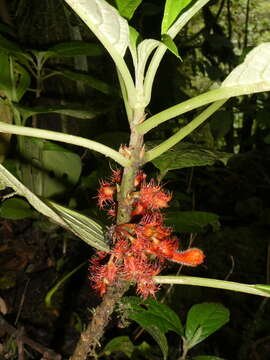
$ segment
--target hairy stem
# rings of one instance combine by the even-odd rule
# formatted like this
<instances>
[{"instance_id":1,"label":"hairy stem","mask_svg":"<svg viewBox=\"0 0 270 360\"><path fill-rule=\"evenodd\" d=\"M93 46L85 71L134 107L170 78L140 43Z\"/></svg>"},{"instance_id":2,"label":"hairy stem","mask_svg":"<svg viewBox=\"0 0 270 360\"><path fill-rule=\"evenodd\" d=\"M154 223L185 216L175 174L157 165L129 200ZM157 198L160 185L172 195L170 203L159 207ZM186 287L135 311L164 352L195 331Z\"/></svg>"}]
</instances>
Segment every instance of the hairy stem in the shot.
<instances>
[{"instance_id":1,"label":"hairy stem","mask_svg":"<svg viewBox=\"0 0 270 360\"><path fill-rule=\"evenodd\" d=\"M114 286L109 288L102 301L99 306L95 309L93 316L86 330L82 334L74 352L70 360L85 360L89 354L96 359L97 357L95 349L100 345L100 340L103 335L115 306L120 300L129 287L129 282L121 280ZM144 119L144 109L136 109L133 114L133 118L131 122L131 134L129 146L126 150L123 150L124 155L128 158L129 165L124 168L121 185L118 194L117 224L124 223L129 221L132 208L132 203L129 199L129 195L134 189L134 179L143 161L143 136L138 134L135 126Z\"/></svg>"}]
</instances>

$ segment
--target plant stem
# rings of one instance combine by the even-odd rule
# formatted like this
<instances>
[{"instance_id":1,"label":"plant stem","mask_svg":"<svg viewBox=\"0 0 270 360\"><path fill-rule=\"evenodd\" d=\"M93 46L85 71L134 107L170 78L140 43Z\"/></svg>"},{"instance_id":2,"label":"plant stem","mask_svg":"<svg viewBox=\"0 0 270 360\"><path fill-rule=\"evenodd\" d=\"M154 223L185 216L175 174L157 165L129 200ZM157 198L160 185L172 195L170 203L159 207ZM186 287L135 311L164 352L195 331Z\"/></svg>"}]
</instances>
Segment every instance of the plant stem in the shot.
<instances>
[{"instance_id":1,"label":"plant stem","mask_svg":"<svg viewBox=\"0 0 270 360\"><path fill-rule=\"evenodd\" d=\"M83 360L87 358L89 353L90 356L96 357L95 352L96 347L100 345L99 342L109 321L111 315L114 309L116 303L119 302L124 293L128 290L129 284L125 282L119 282L118 286L113 287L109 288L107 293L105 294L101 303L94 311L92 319L87 328L81 335L74 352L70 359L71 360Z\"/></svg>"},{"instance_id":2,"label":"plant stem","mask_svg":"<svg viewBox=\"0 0 270 360\"><path fill-rule=\"evenodd\" d=\"M267 297L270 297L269 293L265 291L265 292L256 288L256 285L252 285L234 282L207 278L194 277L188 276L155 276L154 279L156 283L163 284L174 284L187 285L207 287L216 288L246 293Z\"/></svg>"},{"instance_id":3,"label":"plant stem","mask_svg":"<svg viewBox=\"0 0 270 360\"><path fill-rule=\"evenodd\" d=\"M183 127L177 132L169 138L154 148L146 152L144 161L148 163L165 152L175 145L187 136L205 121L224 104L228 100L219 100L208 107L200 114L189 123Z\"/></svg>"},{"instance_id":4,"label":"plant stem","mask_svg":"<svg viewBox=\"0 0 270 360\"><path fill-rule=\"evenodd\" d=\"M80 339L70 360L85 360L89 354L95 358L97 358L95 350L100 344L100 340L110 319L110 317L113 312L115 305L119 302L121 298L128 289L130 285L127 281L120 280L115 286L109 288L100 305L96 308L92 318L85 332L82 333ZM143 157L143 136L138 134L136 130L136 126L144 117L144 108L134 110L133 117L131 124L131 133L129 146L126 150L126 155L128 158L128 165L124 168L121 185L118 194L117 224L124 223L129 221L132 208L132 200L129 200L129 195L134 189L134 179L142 163Z\"/></svg>"},{"instance_id":5,"label":"plant stem","mask_svg":"<svg viewBox=\"0 0 270 360\"><path fill-rule=\"evenodd\" d=\"M100 143L81 137L62 133L48 130L13 125L1 122L0 123L0 132L33 137L51 140L62 142L75 145L84 147L98 152L106 156L111 158L121 165L125 166L129 165L129 160L122 155L118 152L111 148Z\"/></svg>"},{"instance_id":6,"label":"plant stem","mask_svg":"<svg viewBox=\"0 0 270 360\"><path fill-rule=\"evenodd\" d=\"M146 134L150 130L162 123L168 120L202 106L221 100L227 100L232 97L254 93L266 91L270 91L270 86L268 82L264 81L259 81L250 83L231 86L226 85L199 95L195 97L173 106L167 109L156 114L137 126L137 130L139 134Z\"/></svg>"}]
</instances>

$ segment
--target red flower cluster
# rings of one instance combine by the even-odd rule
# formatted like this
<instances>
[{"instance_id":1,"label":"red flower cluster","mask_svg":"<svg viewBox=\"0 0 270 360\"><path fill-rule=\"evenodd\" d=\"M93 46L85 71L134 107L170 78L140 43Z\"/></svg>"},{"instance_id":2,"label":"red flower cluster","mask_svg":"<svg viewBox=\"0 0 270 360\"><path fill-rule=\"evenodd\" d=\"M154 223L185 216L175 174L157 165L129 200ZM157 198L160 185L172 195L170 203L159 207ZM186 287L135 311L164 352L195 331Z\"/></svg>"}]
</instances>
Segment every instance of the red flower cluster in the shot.
<instances>
[{"instance_id":1,"label":"red flower cluster","mask_svg":"<svg viewBox=\"0 0 270 360\"><path fill-rule=\"evenodd\" d=\"M141 170L135 180L135 184L136 191L129 195L133 201L132 222L124 224L116 225L111 227L112 238L114 246L109 254L98 252L96 256L92 259L90 269L93 286L102 296L106 291L108 286L115 285L119 279L124 279L136 283L137 291L142 297L146 298L150 295L154 296L158 286L153 280L153 276L159 274L166 260L174 261L189 266L196 266L202 263L204 259L204 254L200 249L192 248L182 252L178 251L179 246L178 239L172 236L172 229L164 225L164 216L159 210L168 207L168 203L171 199L171 195L162 189L162 185L156 184L152 179L149 184L145 182L146 176ZM98 203L100 207L105 209L112 215L115 213L116 205L114 198L116 191L117 185L121 180L121 173L115 170L110 181L101 183L98 195ZM103 263L108 255L109 259L108 262Z\"/></svg>"}]
</instances>

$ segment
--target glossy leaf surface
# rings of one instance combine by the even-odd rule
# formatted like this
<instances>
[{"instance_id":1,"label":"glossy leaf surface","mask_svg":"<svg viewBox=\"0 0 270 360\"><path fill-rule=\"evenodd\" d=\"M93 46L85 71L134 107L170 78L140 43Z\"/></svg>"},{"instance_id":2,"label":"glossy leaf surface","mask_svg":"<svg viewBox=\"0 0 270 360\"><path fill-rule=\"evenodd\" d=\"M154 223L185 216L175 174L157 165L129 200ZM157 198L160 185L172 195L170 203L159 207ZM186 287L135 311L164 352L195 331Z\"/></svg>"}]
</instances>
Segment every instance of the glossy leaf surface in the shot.
<instances>
[{"instance_id":1,"label":"glossy leaf surface","mask_svg":"<svg viewBox=\"0 0 270 360\"><path fill-rule=\"evenodd\" d=\"M181 233L200 233L204 231L207 226L211 226L215 232L220 228L219 217L218 215L210 212L198 211L175 211L167 211L166 216L166 224L173 226L174 230Z\"/></svg>"},{"instance_id":2,"label":"glossy leaf surface","mask_svg":"<svg viewBox=\"0 0 270 360\"><path fill-rule=\"evenodd\" d=\"M133 320L140 324L143 328L154 325L159 328L162 333L165 333L171 330L175 332L180 335L183 334L183 327L180 320L178 316L174 311L164 304L160 303L153 299L149 298L144 301L137 297L125 297L123 301L127 308L128 317Z\"/></svg>"},{"instance_id":3,"label":"glossy leaf surface","mask_svg":"<svg viewBox=\"0 0 270 360\"><path fill-rule=\"evenodd\" d=\"M207 337L216 331L225 324L229 321L229 310L221 304L217 303L203 303L194 305L188 312L187 319L185 329L185 338L189 349L206 339Z\"/></svg>"},{"instance_id":4,"label":"glossy leaf surface","mask_svg":"<svg viewBox=\"0 0 270 360\"><path fill-rule=\"evenodd\" d=\"M163 15L161 31L162 34L165 34L176 19L180 13L192 0L167 0L165 4L164 15Z\"/></svg>"},{"instance_id":5,"label":"glossy leaf surface","mask_svg":"<svg viewBox=\"0 0 270 360\"><path fill-rule=\"evenodd\" d=\"M131 19L135 11L142 1L143 0L115 0L118 10L121 15L129 20Z\"/></svg>"}]
</instances>

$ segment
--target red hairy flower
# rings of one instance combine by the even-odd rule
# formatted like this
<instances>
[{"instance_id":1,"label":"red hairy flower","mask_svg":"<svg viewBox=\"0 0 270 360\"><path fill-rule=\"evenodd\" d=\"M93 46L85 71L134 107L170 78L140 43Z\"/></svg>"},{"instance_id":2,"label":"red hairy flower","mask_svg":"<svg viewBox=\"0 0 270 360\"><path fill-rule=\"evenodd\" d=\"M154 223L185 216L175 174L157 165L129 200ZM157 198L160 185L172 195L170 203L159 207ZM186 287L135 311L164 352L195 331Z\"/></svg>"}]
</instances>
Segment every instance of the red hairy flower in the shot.
<instances>
[{"instance_id":1,"label":"red hairy flower","mask_svg":"<svg viewBox=\"0 0 270 360\"><path fill-rule=\"evenodd\" d=\"M149 184L143 183L141 188L140 191L140 203L148 207L146 208L153 209L159 209L168 207L168 203L171 199L172 198L171 194L168 193L162 190L162 187L159 185L155 185L154 181L152 179Z\"/></svg>"},{"instance_id":2,"label":"red hairy flower","mask_svg":"<svg viewBox=\"0 0 270 360\"><path fill-rule=\"evenodd\" d=\"M138 171L134 181L134 185L135 191L130 193L125 200L128 206L132 206L131 217L131 222L122 224L113 225L107 230L113 245L109 254L102 252L97 252L97 256L91 260L90 271L91 273L90 278L93 284L93 288L97 290L101 296L105 294L109 286L114 286L118 279L127 280L137 285L137 293L144 298L150 296L154 296L159 286L154 282L153 277L159 274L166 260L169 260L189 266L196 266L202 263L204 259L204 254L200 249L194 248L183 251L179 251L178 239L172 236L172 229L164 224L164 216L159 209L167 208L169 202L172 198L171 194L165 191L160 184L156 184L153 179L149 183L145 183L146 175L143 171ZM122 171L118 169L112 171L111 180L102 182L97 196L99 207L104 209L112 216L116 216L117 208L116 193L118 184L122 181ZM126 147L122 147L122 152L128 157L131 150ZM106 263L106 256L108 259Z\"/></svg>"},{"instance_id":3,"label":"red hairy flower","mask_svg":"<svg viewBox=\"0 0 270 360\"><path fill-rule=\"evenodd\" d=\"M119 169L115 169L117 170L112 170L111 182L114 183L120 183L121 181L122 175L122 171Z\"/></svg>"},{"instance_id":4,"label":"red hairy flower","mask_svg":"<svg viewBox=\"0 0 270 360\"><path fill-rule=\"evenodd\" d=\"M100 208L104 208L105 205L109 203L113 203L114 201L113 197L116 190L116 187L111 185L109 182L102 182L100 188L98 192L98 197L97 195L98 200L98 204Z\"/></svg>"}]
</instances>

